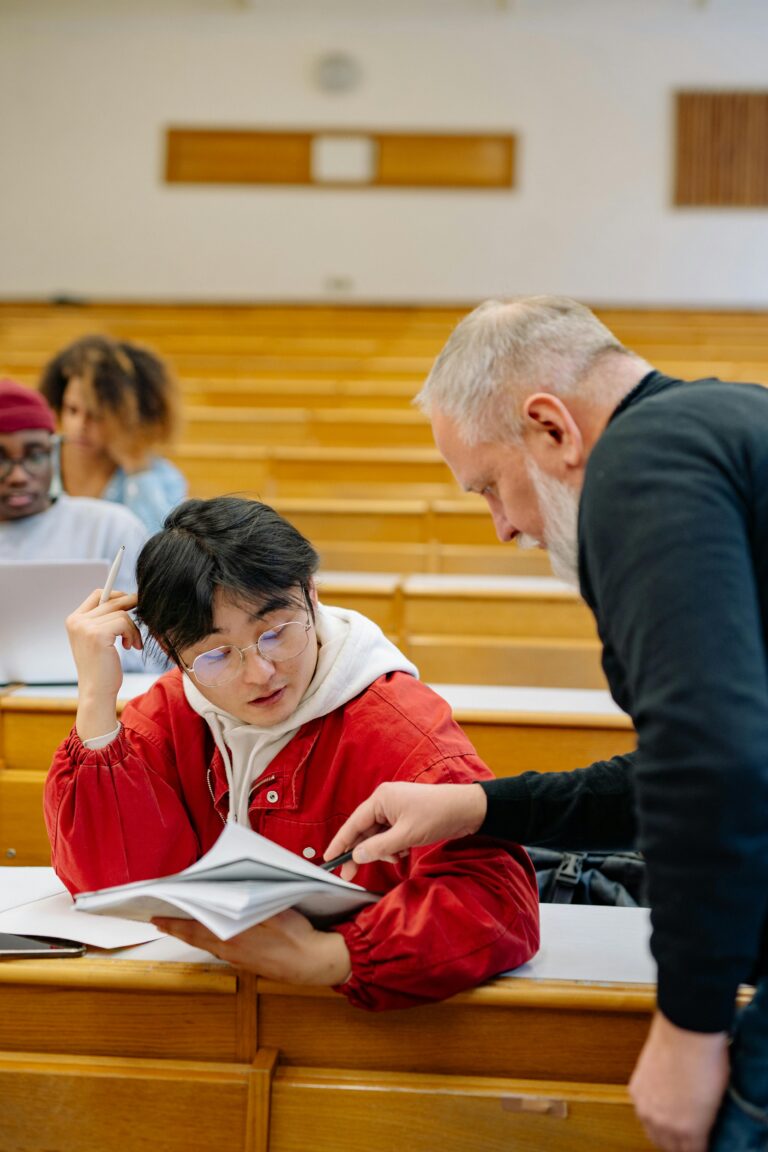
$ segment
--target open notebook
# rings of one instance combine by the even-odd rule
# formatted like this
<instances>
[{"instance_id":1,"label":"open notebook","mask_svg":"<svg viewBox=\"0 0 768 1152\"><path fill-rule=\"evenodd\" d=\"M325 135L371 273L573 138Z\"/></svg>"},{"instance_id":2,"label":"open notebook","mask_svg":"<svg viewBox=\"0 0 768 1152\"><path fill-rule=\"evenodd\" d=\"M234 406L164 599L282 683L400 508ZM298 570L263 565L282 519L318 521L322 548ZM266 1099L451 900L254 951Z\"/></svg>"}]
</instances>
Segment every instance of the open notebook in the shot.
<instances>
[{"instance_id":1,"label":"open notebook","mask_svg":"<svg viewBox=\"0 0 768 1152\"><path fill-rule=\"evenodd\" d=\"M357 885L341 879L241 825L227 824L219 839L206 855L182 872L163 878L136 882L77 895L75 905L77 910L144 921L160 915L197 919L219 938L225 940L290 907L294 907L316 924L322 925L344 917L362 906L376 901L379 897Z\"/></svg>"},{"instance_id":2,"label":"open notebook","mask_svg":"<svg viewBox=\"0 0 768 1152\"><path fill-rule=\"evenodd\" d=\"M110 565L107 560L61 560L50 561L0 562L0 683L19 682L29 684L76 683L77 675L66 632L65 619L94 589L104 584Z\"/></svg>"}]
</instances>

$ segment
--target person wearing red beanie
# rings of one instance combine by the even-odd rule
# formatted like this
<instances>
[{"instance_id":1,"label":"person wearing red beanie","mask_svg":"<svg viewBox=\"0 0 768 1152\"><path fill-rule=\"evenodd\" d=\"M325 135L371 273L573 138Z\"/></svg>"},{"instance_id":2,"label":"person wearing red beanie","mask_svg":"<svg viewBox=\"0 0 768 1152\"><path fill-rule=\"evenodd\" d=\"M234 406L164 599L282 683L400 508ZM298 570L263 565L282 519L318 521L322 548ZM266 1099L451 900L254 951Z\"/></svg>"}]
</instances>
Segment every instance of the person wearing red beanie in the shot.
<instances>
[{"instance_id":1,"label":"person wearing red beanie","mask_svg":"<svg viewBox=\"0 0 768 1152\"><path fill-rule=\"evenodd\" d=\"M29 561L112 560L121 544L126 547L120 575L120 586L123 591L134 592L136 560L147 536L147 530L138 518L126 508L104 500L51 493L56 442L54 413L40 393L8 379L0 381L0 563ZM140 653L127 652L122 655L126 671L163 671L166 661L143 662Z\"/></svg>"},{"instance_id":2,"label":"person wearing red beanie","mask_svg":"<svg viewBox=\"0 0 768 1152\"><path fill-rule=\"evenodd\" d=\"M0 433L10 433L26 429L45 430L53 434L55 428L55 414L41 394L6 377L0 381Z\"/></svg>"},{"instance_id":3,"label":"person wearing red beanie","mask_svg":"<svg viewBox=\"0 0 768 1152\"><path fill-rule=\"evenodd\" d=\"M144 525L127 509L101 500L51 494L55 437L55 414L41 394L10 379L1 379L0 384L0 563L11 561L112 559L121 543L126 547L121 577L122 585L132 591L135 586L135 562L147 535Z\"/></svg>"},{"instance_id":4,"label":"person wearing red beanie","mask_svg":"<svg viewBox=\"0 0 768 1152\"><path fill-rule=\"evenodd\" d=\"M40 393L9 379L1 379L0 384L0 520L15 520L45 511L51 503L49 493L52 471L51 457L55 424L54 413Z\"/></svg>"}]
</instances>

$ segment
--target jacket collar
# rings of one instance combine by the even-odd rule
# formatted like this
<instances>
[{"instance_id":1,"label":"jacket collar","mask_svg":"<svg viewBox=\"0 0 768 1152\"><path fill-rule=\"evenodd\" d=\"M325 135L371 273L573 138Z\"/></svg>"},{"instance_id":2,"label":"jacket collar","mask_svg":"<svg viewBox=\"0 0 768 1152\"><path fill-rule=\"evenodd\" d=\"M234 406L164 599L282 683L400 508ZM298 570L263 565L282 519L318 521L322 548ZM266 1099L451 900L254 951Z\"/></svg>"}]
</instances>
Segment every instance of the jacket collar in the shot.
<instances>
[{"instance_id":1,"label":"jacket collar","mask_svg":"<svg viewBox=\"0 0 768 1152\"><path fill-rule=\"evenodd\" d=\"M304 782L304 767L320 735L324 719L320 717L302 726L292 739L274 758L264 773L253 782L250 792L249 811L275 809L295 811L301 806ZM229 790L224 763L220 751L214 747L208 771L209 784L216 810L225 822L229 811ZM205 724L209 737L210 732Z\"/></svg>"}]
</instances>

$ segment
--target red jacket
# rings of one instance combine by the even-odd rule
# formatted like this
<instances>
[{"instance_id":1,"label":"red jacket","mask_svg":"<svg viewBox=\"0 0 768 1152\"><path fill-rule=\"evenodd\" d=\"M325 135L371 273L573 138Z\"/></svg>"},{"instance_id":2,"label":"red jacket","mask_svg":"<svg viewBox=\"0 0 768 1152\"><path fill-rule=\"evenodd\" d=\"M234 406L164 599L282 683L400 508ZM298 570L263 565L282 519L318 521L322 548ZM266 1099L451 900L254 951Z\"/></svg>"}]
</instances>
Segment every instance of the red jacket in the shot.
<instances>
[{"instance_id":1,"label":"red jacket","mask_svg":"<svg viewBox=\"0 0 768 1152\"><path fill-rule=\"evenodd\" d=\"M45 813L56 872L73 893L178 872L202 856L219 837L229 808L225 770L207 723L187 704L178 670L161 677L149 692L125 706L121 734L102 750L87 750L74 730L57 752L45 786ZM538 948L538 905L535 875L523 848L505 841L475 837L415 849L398 864L377 863L361 867L355 881L385 896L335 928L346 938L353 976L341 989L353 1004L375 1010L443 999L529 959ZM317 862L337 829L379 782L390 780L465 783L492 776L452 717L447 703L414 677L398 671L382 677L348 704L303 726L251 787L251 827L277 843Z\"/></svg>"}]
</instances>

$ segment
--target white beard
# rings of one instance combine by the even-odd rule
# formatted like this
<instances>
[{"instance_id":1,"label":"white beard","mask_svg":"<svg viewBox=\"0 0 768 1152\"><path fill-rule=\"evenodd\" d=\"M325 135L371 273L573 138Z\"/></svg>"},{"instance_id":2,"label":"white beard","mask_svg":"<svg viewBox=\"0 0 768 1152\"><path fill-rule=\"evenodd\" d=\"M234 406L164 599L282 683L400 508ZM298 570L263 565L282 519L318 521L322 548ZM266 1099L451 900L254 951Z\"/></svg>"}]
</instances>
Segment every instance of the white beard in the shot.
<instances>
[{"instance_id":1,"label":"white beard","mask_svg":"<svg viewBox=\"0 0 768 1152\"><path fill-rule=\"evenodd\" d=\"M539 504L544 525L542 542L524 534L517 539L520 547L547 547L553 575L579 590L578 567L578 514L580 493L570 486L545 474L533 460L527 459L526 464Z\"/></svg>"}]
</instances>

